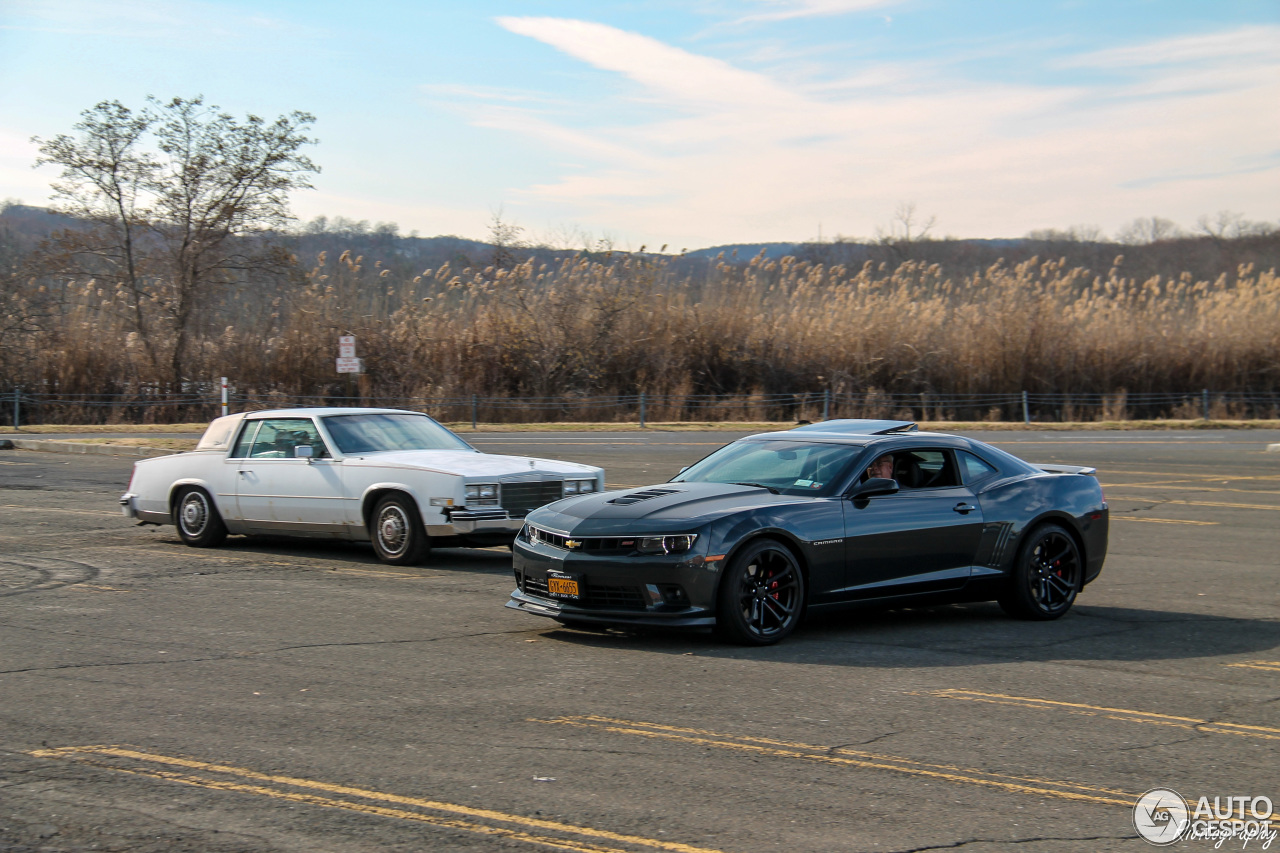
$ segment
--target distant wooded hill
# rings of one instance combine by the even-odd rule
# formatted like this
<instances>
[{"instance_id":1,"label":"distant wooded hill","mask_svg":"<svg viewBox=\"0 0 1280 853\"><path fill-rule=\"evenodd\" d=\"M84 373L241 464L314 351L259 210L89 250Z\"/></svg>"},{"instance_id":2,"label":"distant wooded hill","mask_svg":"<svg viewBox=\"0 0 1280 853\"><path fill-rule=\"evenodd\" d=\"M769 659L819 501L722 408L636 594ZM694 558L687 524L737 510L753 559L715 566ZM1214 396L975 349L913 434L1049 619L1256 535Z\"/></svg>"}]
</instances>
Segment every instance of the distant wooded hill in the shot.
<instances>
[{"instance_id":1,"label":"distant wooded hill","mask_svg":"<svg viewBox=\"0 0 1280 853\"><path fill-rule=\"evenodd\" d=\"M533 257L550 262L573 257L601 258L635 256L665 258L676 274L696 273L719 261L742 264L761 254L776 260L790 255L800 261L855 270L868 263L894 265L907 260L941 265L949 276L968 276L1000 261L1013 266L1034 258L1064 262L1103 275L1123 256L1122 274L1141 280L1156 276L1175 277L1185 273L1196 279L1211 278L1245 264L1261 270L1280 267L1280 230L1261 228L1258 233L1233 237L1205 233L1180 235L1138 244L1104 239L1080 239L1065 231L1017 238L987 239L940 239L859 241L845 238L822 242L778 242L731 244L695 249L674 255L618 250L556 248L524 244L501 245L449 235L426 237L402 235L394 224L357 222L341 218L312 220L292 232L269 235L298 256L300 265L311 264L321 251L335 255L347 250L403 275L448 263L456 269L512 266ZM85 224L74 218L35 206L11 204L0 209L0 262L14 263L59 229L78 229Z\"/></svg>"}]
</instances>

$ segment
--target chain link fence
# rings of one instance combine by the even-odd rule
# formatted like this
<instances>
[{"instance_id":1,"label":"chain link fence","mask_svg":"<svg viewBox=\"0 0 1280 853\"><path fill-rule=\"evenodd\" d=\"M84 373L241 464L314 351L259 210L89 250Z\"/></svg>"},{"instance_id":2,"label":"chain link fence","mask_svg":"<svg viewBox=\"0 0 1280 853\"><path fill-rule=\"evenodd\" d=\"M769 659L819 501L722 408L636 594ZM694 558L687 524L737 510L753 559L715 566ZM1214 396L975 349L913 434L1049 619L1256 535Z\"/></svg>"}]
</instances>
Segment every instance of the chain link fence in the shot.
<instances>
[{"instance_id":1,"label":"chain link fence","mask_svg":"<svg viewBox=\"0 0 1280 853\"><path fill-rule=\"evenodd\" d=\"M890 394L873 389L859 393L811 391L793 393L734 395L699 394L567 395L540 397L421 397L306 395L228 392L227 407L230 412L311 406L382 407L424 411L448 423L531 423L586 422L624 423L752 421L775 422L817 421L834 418L890 418L920 421L1050 422L1113 421L1162 419L1247 420L1280 418L1280 392L1220 392L1207 389L1162 393L1034 393L1017 391L1004 394ZM40 424L99 424L202 423L222 414L223 403L216 383L176 393L146 390L129 394L67 395L10 388L0 393L0 422L16 426Z\"/></svg>"}]
</instances>

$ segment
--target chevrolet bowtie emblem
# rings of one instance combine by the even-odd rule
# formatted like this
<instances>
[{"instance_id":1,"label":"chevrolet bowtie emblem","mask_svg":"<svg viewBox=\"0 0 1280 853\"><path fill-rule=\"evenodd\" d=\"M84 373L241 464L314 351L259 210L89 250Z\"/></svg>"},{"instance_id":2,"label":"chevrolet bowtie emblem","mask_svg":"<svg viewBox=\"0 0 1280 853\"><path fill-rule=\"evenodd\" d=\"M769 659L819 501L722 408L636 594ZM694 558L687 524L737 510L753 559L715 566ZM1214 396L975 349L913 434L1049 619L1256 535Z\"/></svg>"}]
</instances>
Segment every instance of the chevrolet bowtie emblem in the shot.
<instances>
[{"instance_id":1,"label":"chevrolet bowtie emblem","mask_svg":"<svg viewBox=\"0 0 1280 853\"><path fill-rule=\"evenodd\" d=\"M577 540L567 539L565 542L566 547L569 549L576 549L581 547L582 543Z\"/></svg>"}]
</instances>

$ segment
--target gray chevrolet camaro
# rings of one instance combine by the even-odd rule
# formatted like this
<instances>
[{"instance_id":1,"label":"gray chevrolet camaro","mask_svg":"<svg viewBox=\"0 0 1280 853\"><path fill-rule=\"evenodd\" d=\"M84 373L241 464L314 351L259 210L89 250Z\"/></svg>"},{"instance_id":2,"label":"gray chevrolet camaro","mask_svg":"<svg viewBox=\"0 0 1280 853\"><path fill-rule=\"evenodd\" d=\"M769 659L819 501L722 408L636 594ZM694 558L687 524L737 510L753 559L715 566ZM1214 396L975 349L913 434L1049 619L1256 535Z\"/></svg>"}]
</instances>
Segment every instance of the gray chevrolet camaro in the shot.
<instances>
[{"instance_id":1,"label":"gray chevrolet camaro","mask_svg":"<svg viewBox=\"0 0 1280 853\"><path fill-rule=\"evenodd\" d=\"M837 420L748 437L723 447L662 485L566 498L531 512L513 547L516 586L506 606L574 626L622 625L715 628L730 641L755 645L775 643L792 632L806 612L867 602L997 601L1009 615L1044 621L1065 615L1083 588L1100 574L1108 546L1108 508L1093 468L1031 464L982 442L958 436L923 432L907 421Z\"/></svg>"}]
</instances>

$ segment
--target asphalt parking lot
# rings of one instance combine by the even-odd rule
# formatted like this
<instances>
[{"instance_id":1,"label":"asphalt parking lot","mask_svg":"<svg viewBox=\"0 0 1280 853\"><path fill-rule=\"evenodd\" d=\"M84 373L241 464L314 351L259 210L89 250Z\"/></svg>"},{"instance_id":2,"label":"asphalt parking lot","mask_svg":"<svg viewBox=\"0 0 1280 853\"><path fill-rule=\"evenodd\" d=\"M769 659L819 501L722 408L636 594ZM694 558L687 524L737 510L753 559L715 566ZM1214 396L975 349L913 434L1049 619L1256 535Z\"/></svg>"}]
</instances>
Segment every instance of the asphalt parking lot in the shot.
<instances>
[{"instance_id":1,"label":"asphalt parking lot","mask_svg":"<svg viewBox=\"0 0 1280 853\"><path fill-rule=\"evenodd\" d=\"M583 633L502 608L512 584L507 550L439 550L420 568L385 567L368 546L234 537L220 550L186 549L171 528L136 527L117 510L133 459L0 450L0 851L385 851L389 850L756 851L1141 850L1131 806L1143 791L1168 786L1187 798L1266 797L1280 807L1280 454L1264 452L1280 431L970 433L1031 461L1096 465L1113 512L1107 567L1064 620L1045 624L1009 621L994 604L852 612L812 620L779 647L751 649L723 645L707 634ZM603 464L611 487L658 483L735 436L724 432L466 435L481 449ZM1212 842L1185 841L1173 849L1211 850Z\"/></svg>"}]
</instances>

